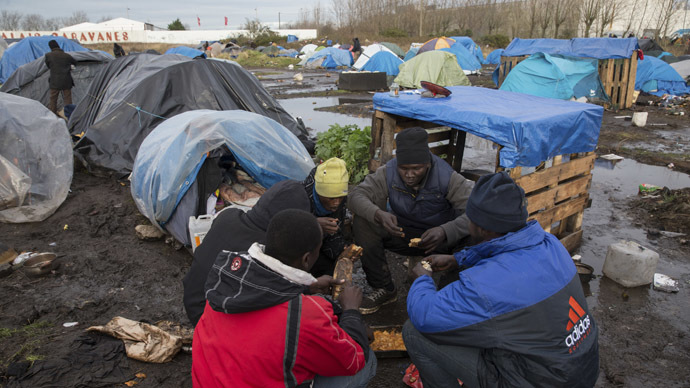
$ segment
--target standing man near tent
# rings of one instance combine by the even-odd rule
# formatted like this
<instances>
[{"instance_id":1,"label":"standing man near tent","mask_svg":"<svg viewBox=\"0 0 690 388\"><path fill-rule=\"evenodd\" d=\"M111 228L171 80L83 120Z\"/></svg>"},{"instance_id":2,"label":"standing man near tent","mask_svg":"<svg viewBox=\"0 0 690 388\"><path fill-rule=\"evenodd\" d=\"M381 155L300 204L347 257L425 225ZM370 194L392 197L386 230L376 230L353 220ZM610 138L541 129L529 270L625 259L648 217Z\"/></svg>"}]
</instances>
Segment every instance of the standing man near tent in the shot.
<instances>
[{"instance_id":1,"label":"standing man near tent","mask_svg":"<svg viewBox=\"0 0 690 388\"><path fill-rule=\"evenodd\" d=\"M49 84L50 92L49 108L53 113L57 114L57 102L60 92L62 92L64 105L68 105L72 104L71 88L75 85L71 76L72 66L76 66L77 62L73 57L62 50L56 40L50 40L48 44L51 50L51 52L45 54L45 61L46 65L50 70Z\"/></svg>"},{"instance_id":2,"label":"standing man near tent","mask_svg":"<svg viewBox=\"0 0 690 388\"><path fill-rule=\"evenodd\" d=\"M312 386L316 388L333 387L365 387L376 371L376 358L369 347L365 324L358 309L362 296L361 289L350 284L344 287L339 299L343 311L338 318L334 313L334 306L322 296L305 295L304 291L312 288L317 281L307 272L317 259L321 242L321 228L313 215L302 210L286 210L279 213L271 220L266 233L266 245L254 244L245 252L222 252L216 260L206 283L208 302L194 333L192 376L194 387L283 387Z\"/></svg>"},{"instance_id":3,"label":"standing man near tent","mask_svg":"<svg viewBox=\"0 0 690 388\"><path fill-rule=\"evenodd\" d=\"M453 170L451 166L429 151L427 132L419 126L402 130L396 137L396 157L373 173L368 175L362 183L352 190L348 198L349 208L355 214L353 228L355 243L363 247L362 265L369 283L374 289L373 293L365 297L360 310L364 315L375 312L383 305L394 302L398 296L386 260L385 249L404 255L418 256L435 252L450 252L469 232L468 228L469 222L464 214L466 202L472 189L472 183ZM422 238L418 245L410 244L412 238Z\"/></svg>"},{"instance_id":4,"label":"standing man near tent","mask_svg":"<svg viewBox=\"0 0 690 388\"><path fill-rule=\"evenodd\" d=\"M412 360L418 369L424 386L429 388L457 386L457 378L469 387L543 386L548 387L593 387L599 374L598 329L589 311L576 269L568 252L556 237L544 231L537 221L527 222L527 204L523 189L516 184L505 171L480 177L468 200L466 213L470 220L470 234L475 245L453 255L437 255L426 258L434 271L463 268L457 280L438 291L428 271L419 264L412 270L416 278L409 291L407 305L410 320L403 327L404 342Z\"/></svg>"}]
</instances>

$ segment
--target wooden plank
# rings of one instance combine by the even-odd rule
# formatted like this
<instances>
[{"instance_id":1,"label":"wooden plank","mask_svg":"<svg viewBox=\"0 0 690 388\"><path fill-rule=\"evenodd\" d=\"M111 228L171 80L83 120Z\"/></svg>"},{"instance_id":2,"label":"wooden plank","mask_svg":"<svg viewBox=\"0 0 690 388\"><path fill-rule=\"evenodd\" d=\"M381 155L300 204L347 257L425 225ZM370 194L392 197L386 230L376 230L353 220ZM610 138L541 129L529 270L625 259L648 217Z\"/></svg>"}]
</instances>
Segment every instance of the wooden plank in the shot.
<instances>
[{"instance_id":1,"label":"wooden plank","mask_svg":"<svg viewBox=\"0 0 690 388\"><path fill-rule=\"evenodd\" d=\"M637 51L634 51L630 59L629 73L626 75L628 76L627 81L628 88L627 89L623 108L630 108L633 104L633 99L634 87L636 80L636 75L638 58Z\"/></svg>"},{"instance_id":2,"label":"wooden plank","mask_svg":"<svg viewBox=\"0 0 690 388\"><path fill-rule=\"evenodd\" d=\"M457 130L453 131L454 136L455 144L453 153L452 166L456 172L460 172L462 169L462 164L464 155L464 151L466 142L466 137L467 133L463 131Z\"/></svg>"},{"instance_id":3,"label":"wooden plank","mask_svg":"<svg viewBox=\"0 0 690 388\"><path fill-rule=\"evenodd\" d=\"M585 195L564 202L550 209L535 214L529 217L530 220L537 220L544 229L550 228L554 223L574 214L584 211L586 205L590 196Z\"/></svg>"},{"instance_id":4,"label":"wooden plank","mask_svg":"<svg viewBox=\"0 0 690 388\"><path fill-rule=\"evenodd\" d=\"M379 159L383 165L393 158L393 150L395 147L394 137L395 133L396 125L394 118L386 114L386 115L383 119L383 130L381 138L381 151Z\"/></svg>"},{"instance_id":5,"label":"wooden plank","mask_svg":"<svg viewBox=\"0 0 690 388\"><path fill-rule=\"evenodd\" d=\"M576 214L567 218L566 221L566 230L572 232L580 230L582 226L583 218L583 212Z\"/></svg>"},{"instance_id":6,"label":"wooden plank","mask_svg":"<svg viewBox=\"0 0 690 388\"><path fill-rule=\"evenodd\" d=\"M512 179L515 180L522 176L522 167L518 166L510 169L509 174Z\"/></svg>"},{"instance_id":7,"label":"wooden plank","mask_svg":"<svg viewBox=\"0 0 690 388\"><path fill-rule=\"evenodd\" d=\"M561 184L542 192L538 192L527 196L528 206L528 213L531 214L537 211L553 207L555 204L576 196L587 193L591 180L591 173L571 181Z\"/></svg>"},{"instance_id":8,"label":"wooden plank","mask_svg":"<svg viewBox=\"0 0 690 388\"><path fill-rule=\"evenodd\" d=\"M442 145L431 147L430 148L431 153L438 156L445 155L443 154L448 155L449 153L449 145L447 144L442 144Z\"/></svg>"},{"instance_id":9,"label":"wooden plank","mask_svg":"<svg viewBox=\"0 0 690 388\"><path fill-rule=\"evenodd\" d=\"M504 146L494 143L496 146L496 153L495 172L505 171L504 170L504 168L500 166L500 152Z\"/></svg>"},{"instance_id":10,"label":"wooden plank","mask_svg":"<svg viewBox=\"0 0 690 388\"><path fill-rule=\"evenodd\" d=\"M582 239L583 230L579 230L569 234L559 239L569 253L573 253L580 247Z\"/></svg>"},{"instance_id":11,"label":"wooden plank","mask_svg":"<svg viewBox=\"0 0 690 388\"><path fill-rule=\"evenodd\" d=\"M563 164L558 165L520 177L516 182L522 187L526 194L528 194L534 191L557 183L581 174L589 174L594 165L595 154L592 154L579 159L573 160Z\"/></svg>"},{"instance_id":12,"label":"wooden plank","mask_svg":"<svg viewBox=\"0 0 690 388\"><path fill-rule=\"evenodd\" d=\"M451 139L451 133L450 129L442 131L431 133L428 137L428 141L429 143L447 140Z\"/></svg>"},{"instance_id":13,"label":"wooden plank","mask_svg":"<svg viewBox=\"0 0 690 388\"><path fill-rule=\"evenodd\" d=\"M375 114L372 119L371 136L371 141L369 151L370 159L374 159L376 155L376 150L381 147L381 140L382 130L383 126L382 119Z\"/></svg>"}]
</instances>

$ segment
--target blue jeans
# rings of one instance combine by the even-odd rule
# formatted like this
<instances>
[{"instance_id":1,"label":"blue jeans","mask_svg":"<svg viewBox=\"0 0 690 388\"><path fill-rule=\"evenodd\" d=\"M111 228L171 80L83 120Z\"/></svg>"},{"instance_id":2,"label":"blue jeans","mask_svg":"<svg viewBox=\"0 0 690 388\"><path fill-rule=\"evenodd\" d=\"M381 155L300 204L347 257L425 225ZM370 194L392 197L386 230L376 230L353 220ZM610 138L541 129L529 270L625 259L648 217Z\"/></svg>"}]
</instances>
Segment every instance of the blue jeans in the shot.
<instances>
[{"instance_id":1,"label":"blue jeans","mask_svg":"<svg viewBox=\"0 0 690 388\"><path fill-rule=\"evenodd\" d=\"M419 371L422 382L425 388L444 387L458 387L457 379L461 379L465 387L474 388L479 386L477 372L477 366L479 361L481 349L477 348L436 344L427 338L414 327L409 320L403 325L403 339L409 355Z\"/></svg>"},{"instance_id":2,"label":"blue jeans","mask_svg":"<svg viewBox=\"0 0 690 388\"><path fill-rule=\"evenodd\" d=\"M376 375L377 361L374 352L369 348L369 359L362 370L352 376L335 376L329 377L316 375L314 381L313 388L365 388L371 379Z\"/></svg>"}]
</instances>

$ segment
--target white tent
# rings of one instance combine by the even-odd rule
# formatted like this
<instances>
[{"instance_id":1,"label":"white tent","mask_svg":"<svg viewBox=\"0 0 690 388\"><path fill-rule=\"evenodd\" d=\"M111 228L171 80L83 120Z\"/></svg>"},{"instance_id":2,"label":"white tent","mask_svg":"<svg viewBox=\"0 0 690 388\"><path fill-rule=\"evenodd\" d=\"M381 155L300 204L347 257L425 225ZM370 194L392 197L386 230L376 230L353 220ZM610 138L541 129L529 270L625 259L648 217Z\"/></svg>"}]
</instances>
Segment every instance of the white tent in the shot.
<instances>
[{"instance_id":1,"label":"white tent","mask_svg":"<svg viewBox=\"0 0 690 388\"><path fill-rule=\"evenodd\" d=\"M380 44L373 44L363 48L362 54L360 56L353 66L356 70L360 70L367 62L373 55L381 51L387 51L397 56L395 53L386 47Z\"/></svg>"}]
</instances>

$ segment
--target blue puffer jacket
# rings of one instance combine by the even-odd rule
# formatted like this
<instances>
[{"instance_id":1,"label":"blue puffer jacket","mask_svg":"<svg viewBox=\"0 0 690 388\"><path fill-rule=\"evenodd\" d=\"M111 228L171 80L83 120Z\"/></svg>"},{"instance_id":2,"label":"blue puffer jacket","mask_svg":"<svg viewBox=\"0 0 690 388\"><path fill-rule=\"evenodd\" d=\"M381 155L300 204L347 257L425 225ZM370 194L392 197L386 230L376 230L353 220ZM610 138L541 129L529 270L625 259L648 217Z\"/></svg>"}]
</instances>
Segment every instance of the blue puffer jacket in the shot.
<instances>
[{"instance_id":1,"label":"blue puffer jacket","mask_svg":"<svg viewBox=\"0 0 690 388\"><path fill-rule=\"evenodd\" d=\"M482 357L477 370L481 387L532 386L592 387L597 380L599 368L597 327L588 309L578 276L569 254L555 236L545 232L536 221L531 221L528 225L516 232L469 248L455 255L458 264L468 268L459 273L459 280L438 291L429 275L420 277L412 284L407 301L408 313L414 326L428 338L438 344L477 347L482 349Z\"/></svg>"}]
</instances>

